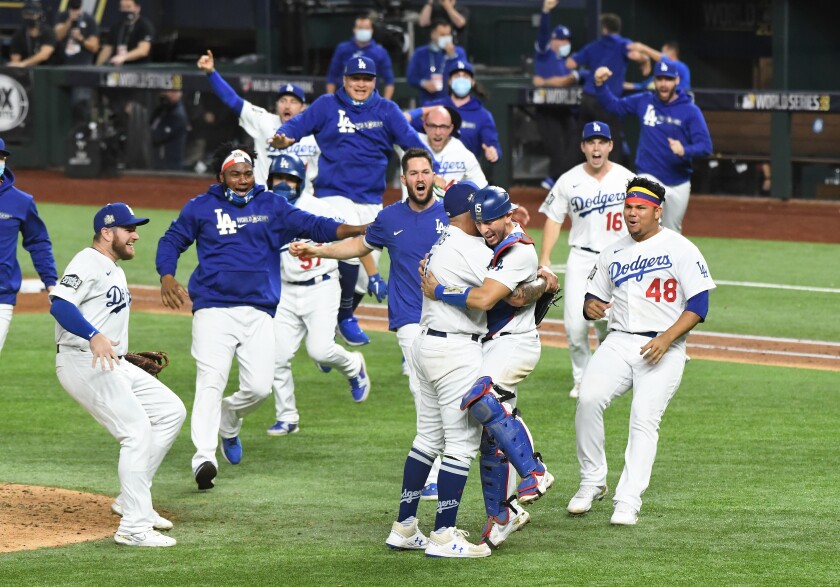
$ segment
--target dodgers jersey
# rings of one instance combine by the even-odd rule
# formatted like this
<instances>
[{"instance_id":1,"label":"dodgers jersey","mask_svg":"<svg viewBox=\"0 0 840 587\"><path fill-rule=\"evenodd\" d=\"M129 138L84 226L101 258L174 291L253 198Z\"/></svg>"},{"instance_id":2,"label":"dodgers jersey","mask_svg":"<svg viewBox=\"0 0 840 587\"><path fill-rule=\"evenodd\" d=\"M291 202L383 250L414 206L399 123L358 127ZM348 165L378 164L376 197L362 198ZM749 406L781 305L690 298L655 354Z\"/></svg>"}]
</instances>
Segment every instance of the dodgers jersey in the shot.
<instances>
[{"instance_id":1,"label":"dodgers jersey","mask_svg":"<svg viewBox=\"0 0 840 587\"><path fill-rule=\"evenodd\" d=\"M491 257L486 277L501 283L512 292L521 283L531 282L537 278L537 272L539 265L537 252L535 245L522 242L517 242L502 251L500 255ZM488 312L488 334L492 335L500 331L512 333L526 333L536 328L534 313L535 303L518 308L509 305L502 300ZM510 237L514 237L518 234L526 236L520 225L514 222ZM496 249L503 247L506 243L502 241Z\"/></svg>"},{"instance_id":2,"label":"dodgers jersey","mask_svg":"<svg viewBox=\"0 0 840 587\"><path fill-rule=\"evenodd\" d=\"M309 259L303 259L292 256L287 247L284 247L281 257L281 278L284 283L306 281L327 274L333 277L337 278L338 261L334 259L317 258ZM344 219L329 205L313 196L302 195L294 204L297 208L315 215L330 218L343 224Z\"/></svg>"},{"instance_id":3,"label":"dodgers jersey","mask_svg":"<svg viewBox=\"0 0 840 587\"><path fill-rule=\"evenodd\" d=\"M663 332L672 326L683 312L688 299L702 292L716 288L709 272L707 263L697 247L682 235L663 227L658 234L638 243L629 236L615 242L602 252L589 277L588 292L605 301L613 300L608 323L610 329L634 333L639 332Z\"/></svg>"},{"instance_id":4,"label":"dodgers jersey","mask_svg":"<svg viewBox=\"0 0 840 587\"><path fill-rule=\"evenodd\" d=\"M77 306L84 318L94 327L111 340L120 342L114 349L116 354L122 357L128 350L129 316L131 297L123 270L113 259L91 247L78 252L69 263L61 279L50 294L51 299L60 298ZM55 343L89 351L90 345L88 341L66 330L56 320L55 331Z\"/></svg>"},{"instance_id":5,"label":"dodgers jersey","mask_svg":"<svg viewBox=\"0 0 840 587\"><path fill-rule=\"evenodd\" d=\"M561 226L567 214L572 221L568 239L569 245L580 248L587 248L596 252L601 252L611 243L619 238L628 234L623 217L623 210L627 183L634 177L633 172L614 162L612 167L600 182L585 171L584 164L577 165L561 176L552 188L538 211Z\"/></svg>"},{"instance_id":6,"label":"dodgers jersey","mask_svg":"<svg viewBox=\"0 0 840 587\"><path fill-rule=\"evenodd\" d=\"M408 201L401 201L388 206L379 212L373 222L367 227L364 242L368 248L380 250L387 247L390 259L389 293L388 302L389 329L393 331L406 324L420 324L423 300L418 269L420 260L430 251L448 225L448 220L442 203L437 201L428 209L418 212L409 207Z\"/></svg>"},{"instance_id":7,"label":"dodgers jersey","mask_svg":"<svg viewBox=\"0 0 840 587\"><path fill-rule=\"evenodd\" d=\"M432 152L439 168L434 175L443 177L446 182L446 187L441 189L438 185L433 185L433 195L438 198L443 198L446 189L453 184L465 180L471 181L481 188L486 187L488 183L485 175L478 161L473 153L469 151L459 139L452 137L440 152ZM430 151L428 136L420 132L419 138ZM406 186L402 184L402 200L406 199L408 195ZM404 153L401 149L397 149L400 160Z\"/></svg>"},{"instance_id":8,"label":"dodgers jersey","mask_svg":"<svg viewBox=\"0 0 840 587\"><path fill-rule=\"evenodd\" d=\"M483 238L468 235L459 228L449 225L432 248L427 268L444 287L462 289L468 287L480 287L487 275L487 268L492 252L486 245ZM484 310L463 308L424 297L420 325L424 328L429 328L443 332L484 335L487 329L487 316Z\"/></svg>"}]
</instances>

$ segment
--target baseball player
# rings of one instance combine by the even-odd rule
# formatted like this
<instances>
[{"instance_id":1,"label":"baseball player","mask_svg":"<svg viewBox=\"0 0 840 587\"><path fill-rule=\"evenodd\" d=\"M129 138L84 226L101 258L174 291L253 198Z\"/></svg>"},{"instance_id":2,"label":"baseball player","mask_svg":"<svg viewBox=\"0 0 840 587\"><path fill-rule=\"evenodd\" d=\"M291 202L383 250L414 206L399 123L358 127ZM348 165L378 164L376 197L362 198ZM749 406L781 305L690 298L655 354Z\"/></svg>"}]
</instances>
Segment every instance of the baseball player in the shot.
<instances>
[{"instance_id":1,"label":"baseball player","mask_svg":"<svg viewBox=\"0 0 840 587\"><path fill-rule=\"evenodd\" d=\"M540 265L551 266L550 254L558 239L564 219L568 216L572 223L569 238L570 251L567 259L564 284L564 322L572 368L573 386L568 396L577 399L582 375L591 355L589 340L589 325L582 312L587 277L600 252L611 242L627 234L623 221L624 189L634 174L624 167L609 160L613 145L610 129L604 122L594 121L584 126L580 148L587 160L563 174L553 186L539 211L546 215L540 258ZM600 343L606 336L606 320L593 322Z\"/></svg>"},{"instance_id":2,"label":"baseball player","mask_svg":"<svg viewBox=\"0 0 840 587\"><path fill-rule=\"evenodd\" d=\"M690 181L692 173L691 159L709 155L712 151L711 137L704 117L690 95L676 88L679 76L674 63L663 60L656 64L653 71L655 92L641 92L622 98L617 98L606 83L613 73L608 67L600 67L595 71L594 82L597 98L607 112L620 116L635 114L641 123L636 159L636 173L664 186L666 190L666 203L662 208L662 226L681 233L683 218L687 209L690 192Z\"/></svg>"},{"instance_id":3,"label":"baseball player","mask_svg":"<svg viewBox=\"0 0 840 587\"><path fill-rule=\"evenodd\" d=\"M271 143L278 148L287 148L303 136L314 135L322 151L319 161L320 172L314 183L316 197L325 199L346 221L361 224L371 222L382 208L382 196L386 186L386 168L395 143L406 150L411 147L426 148L415 131L410 126L395 103L382 98L375 89L377 71L374 61L366 57L353 57L344 64L344 86L335 93L321 96L300 115L284 123ZM359 276L359 260L349 259L339 263L342 296L339 312L339 333L349 345L369 344L369 338L359 327L353 312L366 288L356 289ZM366 289L381 302L387 294L387 285L375 269L379 254L376 250L364 260L367 278L361 276L361 284L367 283Z\"/></svg>"},{"instance_id":4,"label":"baseball player","mask_svg":"<svg viewBox=\"0 0 840 587\"><path fill-rule=\"evenodd\" d=\"M314 178L318 175L318 161L320 150L314 137L310 135L303 137L285 149L279 150L268 142L278 127L304 110L306 102L305 93L301 87L291 83L280 86L275 103L276 113L272 113L241 98L227 82L216 71L212 52L208 50L197 62L197 67L206 73L212 89L225 105L238 115L240 125L254 140L254 146L257 156L254 169L256 183L265 185L271 161L281 153L291 153L301 158L306 165L306 179L304 195L312 195Z\"/></svg>"},{"instance_id":5,"label":"baseball player","mask_svg":"<svg viewBox=\"0 0 840 587\"><path fill-rule=\"evenodd\" d=\"M183 305L186 292L175 278L178 258L195 241L199 263L190 278L189 289L193 312L192 353L197 363L196 392L191 421L192 440L197 449L192 461L192 470L200 490L212 489L218 469L216 454L219 434L222 438L222 453L229 463L238 464L243 456L239 435L243 417L255 409L271 393L275 359L274 317L280 300L280 249L294 238L310 238L321 243L363 234L365 226L352 226L310 214L293 206L255 182L253 172L253 153L229 143L221 146L216 153L214 164L220 183L211 185L208 192L190 200L159 241L156 259L157 270L161 277L161 298L166 307L177 309ZM234 355L240 366L239 390L223 399L223 395Z\"/></svg>"},{"instance_id":6,"label":"baseball player","mask_svg":"<svg viewBox=\"0 0 840 587\"><path fill-rule=\"evenodd\" d=\"M55 337L57 345L56 373L63 388L121 443L118 471L121 491L111 510L123 516L114 538L116 543L131 546L164 547L176 545L176 540L156 531L172 529L173 525L153 509L150 489L154 475L175 440L186 417L186 410L181 400L159 380L122 358L127 353L131 298L124 273L118 262L131 260L135 254L135 244L139 238L136 227L147 224L150 219L137 217L125 203L111 203L98 210L93 221L94 237L92 246L76 254L68 265L60 281L51 293L51 313L56 319Z\"/></svg>"},{"instance_id":7,"label":"baseball player","mask_svg":"<svg viewBox=\"0 0 840 587\"><path fill-rule=\"evenodd\" d=\"M482 484L488 518L481 540L495 549L511 534L529 522L531 516L515 501L530 503L540 498L553 484L553 478L534 451L531 437L526 425L516 415L517 386L535 367L542 352L534 315L534 301L548 289L557 290L557 277L547 269L540 270L533 242L512 219L514 208L506 191L496 186L489 186L475 192L470 201L471 217L493 253L486 277L480 287L469 288L462 297L466 308L487 310L488 329L483 339L483 360L479 378L463 398L461 409L468 409L485 428L480 444ZM432 299L441 299L446 303L462 304L461 298L448 294L435 278L433 270L428 269L421 283L424 294ZM520 282L531 285L529 300L517 294ZM515 489L511 465L523 479Z\"/></svg>"},{"instance_id":8,"label":"baseball player","mask_svg":"<svg viewBox=\"0 0 840 587\"><path fill-rule=\"evenodd\" d=\"M334 368L349 380L351 395L355 402L364 402L370 391L370 383L363 355L359 352L351 353L334 341L339 297L337 262L333 260L295 258L286 248L281 254L281 295L274 321L276 352L274 383L276 423L267 430L269 435L280 436L298 432L300 418L295 401L291 362L305 335L307 354L324 370ZM268 186L275 193L287 199L289 203L307 212L341 221L328 205L315 197L303 195L306 170L302 160L292 154L280 154L275 158L269 171Z\"/></svg>"},{"instance_id":9,"label":"baseball player","mask_svg":"<svg viewBox=\"0 0 840 587\"><path fill-rule=\"evenodd\" d=\"M685 338L689 331L707 316L710 290L715 287L704 258L696 246L676 232L660 226L666 189L645 177L636 177L627 184L623 216L629 235L609 245L600 255L590 274L583 311L589 320L602 319L609 308L609 334L593 355L583 375L575 420L577 451L581 475L580 489L566 507L571 514L582 514L590 509L594 500L601 500L608 493L603 412L613 399L633 389L628 442L625 452L625 465L614 496L615 509L610 521L615 525L636 525L642 502L641 497L649 483L657 447L660 421L682 378L685 362Z\"/></svg>"},{"instance_id":10,"label":"baseball player","mask_svg":"<svg viewBox=\"0 0 840 587\"><path fill-rule=\"evenodd\" d=\"M10 153L6 148L5 141L0 137L0 352L2 350L9 328L22 278L20 266L17 259L18 234L23 236L22 245L30 254L33 264L48 292L56 285L57 273L51 247L51 242L45 224L39 216L32 196L15 187L15 175L5 166Z\"/></svg>"}]
</instances>

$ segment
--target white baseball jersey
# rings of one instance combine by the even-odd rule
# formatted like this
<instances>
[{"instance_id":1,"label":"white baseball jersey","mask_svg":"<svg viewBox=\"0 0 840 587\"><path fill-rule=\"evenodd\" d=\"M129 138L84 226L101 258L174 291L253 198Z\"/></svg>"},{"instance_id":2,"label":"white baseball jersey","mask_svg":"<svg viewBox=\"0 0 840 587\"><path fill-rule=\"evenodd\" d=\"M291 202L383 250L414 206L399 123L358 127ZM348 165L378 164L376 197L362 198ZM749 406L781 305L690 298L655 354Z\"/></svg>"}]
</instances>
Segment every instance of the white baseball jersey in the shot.
<instances>
[{"instance_id":1,"label":"white baseball jersey","mask_svg":"<svg viewBox=\"0 0 840 587\"><path fill-rule=\"evenodd\" d=\"M488 183L485 175L475 155L465 147L459 139L452 137L440 152L432 154L439 165L436 175L444 178L447 187L455 183L466 180L471 181L481 188L486 187ZM442 199L446 189L435 185L432 193L437 197ZM429 142L427 134L419 134L420 139L428 148ZM408 197L407 188L403 184L402 189L402 199L404 200ZM396 150L401 160L404 153L397 145Z\"/></svg>"},{"instance_id":2,"label":"white baseball jersey","mask_svg":"<svg viewBox=\"0 0 840 587\"><path fill-rule=\"evenodd\" d=\"M623 216L623 210L627 182L634 177L633 173L621 165L614 163L601 182L584 171L584 164L577 165L561 176L550 191L539 211L558 224L562 224L566 216L570 216L572 224L569 236L569 244L575 247L589 249L596 252L602 252L608 244L627 234Z\"/></svg>"},{"instance_id":3,"label":"white baseball jersey","mask_svg":"<svg viewBox=\"0 0 840 587\"><path fill-rule=\"evenodd\" d=\"M267 141L273 137L283 122L279 116L251 103L246 100L243 105L239 120L240 125L254 140L257 157L254 168L256 183L265 185L271 163L276 156L283 153L293 154L301 158L306 165L306 180L303 195L310 195L314 193L313 182L318 172L318 161L321 151L313 135L303 137L284 150L280 150L270 145Z\"/></svg>"},{"instance_id":4,"label":"white baseball jersey","mask_svg":"<svg viewBox=\"0 0 840 587\"><path fill-rule=\"evenodd\" d=\"M338 261L333 259L314 258L305 260L292 256L286 247L281 254L281 278L283 282L303 282L325 274L330 274L338 270ZM294 203L297 208L316 215L331 218L340 222L346 222L336 210L321 200L310 195L303 195ZM337 274L331 277L338 278Z\"/></svg>"},{"instance_id":5,"label":"white baseball jersey","mask_svg":"<svg viewBox=\"0 0 840 587\"><path fill-rule=\"evenodd\" d=\"M431 250L427 268L445 288L479 287L483 283L492 252L486 245L483 238L468 235L458 228L450 225L445 230ZM462 308L424 297L421 318L421 327L446 332L484 335L487 328L487 319L485 311Z\"/></svg>"},{"instance_id":6,"label":"white baseball jersey","mask_svg":"<svg viewBox=\"0 0 840 587\"><path fill-rule=\"evenodd\" d=\"M536 279L539 265L537 252L535 245L518 242L504 251L502 255L494 265L491 261L488 267L487 278L500 282L512 292L521 283L526 283ZM512 333L523 333L532 331L536 328L534 316L535 303L520 308L509 322L504 325L500 331ZM512 232L524 232L518 224L514 223ZM494 325L489 324L491 331Z\"/></svg>"},{"instance_id":7,"label":"white baseball jersey","mask_svg":"<svg viewBox=\"0 0 840 587\"><path fill-rule=\"evenodd\" d=\"M123 270L109 257L91 247L83 250L76 254L68 265L63 276L50 294L51 298L61 298L77 306L86 320L108 338L119 343L114 349L117 355L123 356L128 351L128 328L131 299ZM91 348L88 341L69 332L56 322L55 336L56 344L77 348L87 351Z\"/></svg>"},{"instance_id":8,"label":"white baseball jersey","mask_svg":"<svg viewBox=\"0 0 840 587\"><path fill-rule=\"evenodd\" d=\"M663 227L659 233L641 242L637 242L628 236L610 245L599 256L598 261L590 274L587 292L612 303L608 324L610 329L632 333L645 332L663 332L673 325L685 309L686 301L697 294L716 287L709 273L707 263L697 247L683 236Z\"/></svg>"}]
</instances>

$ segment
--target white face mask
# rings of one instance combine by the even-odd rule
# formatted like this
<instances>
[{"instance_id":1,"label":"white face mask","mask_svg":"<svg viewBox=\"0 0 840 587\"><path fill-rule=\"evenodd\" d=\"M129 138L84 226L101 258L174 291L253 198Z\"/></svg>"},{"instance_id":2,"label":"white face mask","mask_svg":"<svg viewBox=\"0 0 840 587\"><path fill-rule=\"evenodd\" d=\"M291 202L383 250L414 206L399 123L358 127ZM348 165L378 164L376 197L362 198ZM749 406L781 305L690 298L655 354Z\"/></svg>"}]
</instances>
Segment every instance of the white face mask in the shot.
<instances>
[{"instance_id":1,"label":"white face mask","mask_svg":"<svg viewBox=\"0 0 840 587\"><path fill-rule=\"evenodd\" d=\"M372 38L373 31L370 29L358 29L354 31L354 35L356 40L361 43L365 43L369 42Z\"/></svg>"},{"instance_id":2,"label":"white face mask","mask_svg":"<svg viewBox=\"0 0 840 587\"><path fill-rule=\"evenodd\" d=\"M570 54L571 50L571 44L566 44L561 46L557 52L558 57L562 58L566 57Z\"/></svg>"},{"instance_id":3,"label":"white face mask","mask_svg":"<svg viewBox=\"0 0 840 587\"><path fill-rule=\"evenodd\" d=\"M444 49L454 41L452 35L440 36L437 41L437 45L440 49Z\"/></svg>"}]
</instances>

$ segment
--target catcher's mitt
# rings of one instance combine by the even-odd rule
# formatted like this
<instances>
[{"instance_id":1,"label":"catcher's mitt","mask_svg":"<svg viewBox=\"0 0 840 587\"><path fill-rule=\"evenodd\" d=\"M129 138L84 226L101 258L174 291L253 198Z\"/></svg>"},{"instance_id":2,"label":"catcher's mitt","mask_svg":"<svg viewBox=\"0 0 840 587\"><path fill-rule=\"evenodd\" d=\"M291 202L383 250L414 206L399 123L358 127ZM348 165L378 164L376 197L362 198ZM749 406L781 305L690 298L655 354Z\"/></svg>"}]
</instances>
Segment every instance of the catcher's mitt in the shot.
<instances>
[{"instance_id":1,"label":"catcher's mitt","mask_svg":"<svg viewBox=\"0 0 840 587\"><path fill-rule=\"evenodd\" d=\"M536 325L539 325L545 317L551 306L557 306L557 302L562 298L562 289L558 288L556 292L546 292L535 302L535 321Z\"/></svg>"},{"instance_id":2,"label":"catcher's mitt","mask_svg":"<svg viewBox=\"0 0 840 587\"><path fill-rule=\"evenodd\" d=\"M136 366L144 370L155 377L169 364L169 359L167 353L162 351L146 351L135 353L127 353L124 358Z\"/></svg>"}]
</instances>

